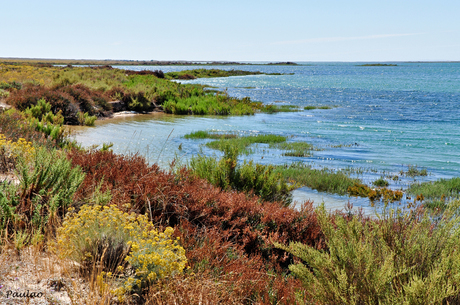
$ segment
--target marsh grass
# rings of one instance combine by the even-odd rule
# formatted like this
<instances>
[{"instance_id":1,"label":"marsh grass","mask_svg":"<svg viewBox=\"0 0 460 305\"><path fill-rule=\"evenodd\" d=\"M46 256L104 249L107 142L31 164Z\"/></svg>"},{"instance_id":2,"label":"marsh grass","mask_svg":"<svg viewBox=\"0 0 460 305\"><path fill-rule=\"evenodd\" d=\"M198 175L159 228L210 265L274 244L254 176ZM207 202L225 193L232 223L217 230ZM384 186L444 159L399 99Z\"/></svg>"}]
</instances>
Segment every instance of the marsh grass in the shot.
<instances>
[{"instance_id":1,"label":"marsh grass","mask_svg":"<svg viewBox=\"0 0 460 305\"><path fill-rule=\"evenodd\" d=\"M324 110L331 109L334 107L328 106L314 106L308 105L310 106L306 106L305 105L304 110L309 110L320 109Z\"/></svg>"},{"instance_id":2,"label":"marsh grass","mask_svg":"<svg viewBox=\"0 0 460 305\"><path fill-rule=\"evenodd\" d=\"M343 172L330 170L326 168L320 169L314 169L310 166L299 163L294 163L294 164L275 167L275 172L281 174L284 179L294 182L299 186L306 186L313 189L324 192L335 193L341 195L347 194L348 188L354 184L360 181L359 179L351 178Z\"/></svg>"},{"instance_id":3,"label":"marsh grass","mask_svg":"<svg viewBox=\"0 0 460 305\"><path fill-rule=\"evenodd\" d=\"M382 177L372 182L373 185L379 187L387 187L389 186L389 182L383 178Z\"/></svg>"},{"instance_id":4,"label":"marsh grass","mask_svg":"<svg viewBox=\"0 0 460 305\"><path fill-rule=\"evenodd\" d=\"M291 195L290 193L291 187L287 185L285 181L279 173L275 173L273 166L267 166L254 163L251 161L238 164L237 158L239 153L238 146L233 145L228 142L223 142L221 148L225 154L220 160L210 157L200 155L191 159L189 166L195 174L201 178L205 178L212 184L226 190L232 189L260 196L260 198L266 201L282 201L286 206L290 204L291 200Z\"/></svg>"},{"instance_id":5,"label":"marsh grass","mask_svg":"<svg viewBox=\"0 0 460 305\"><path fill-rule=\"evenodd\" d=\"M435 200L442 200L458 198L460 197L460 177L449 179L442 179L431 182L415 183L411 184L408 189L407 192L412 195L423 195L424 199Z\"/></svg>"},{"instance_id":6,"label":"marsh grass","mask_svg":"<svg viewBox=\"0 0 460 305\"><path fill-rule=\"evenodd\" d=\"M293 105L276 105L270 104L268 105L267 105L263 108L260 110L263 112L271 114L273 113L286 112L296 112L301 111L297 106Z\"/></svg>"},{"instance_id":7,"label":"marsh grass","mask_svg":"<svg viewBox=\"0 0 460 305\"><path fill-rule=\"evenodd\" d=\"M427 176L428 174L428 172L426 168L419 169L416 165L408 165L408 167L407 171L401 170L400 173L401 176L405 175L405 176L413 178L419 176Z\"/></svg>"},{"instance_id":8,"label":"marsh grass","mask_svg":"<svg viewBox=\"0 0 460 305\"><path fill-rule=\"evenodd\" d=\"M283 153L283 156L306 157L312 156L311 155L311 151L314 147L312 145L306 142L280 142L278 143L272 143L271 142L270 147L279 149L287 151Z\"/></svg>"},{"instance_id":9,"label":"marsh grass","mask_svg":"<svg viewBox=\"0 0 460 305\"><path fill-rule=\"evenodd\" d=\"M185 135L184 138L189 139L223 139L221 138L227 139L239 137L236 133L222 133L203 131L197 131Z\"/></svg>"},{"instance_id":10,"label":"marsh grass","mask_svg":"<svg viewBox=\"0 0 460 305\"><path fill-rule=\"evenodd\" d=\"M250 154L251 150L247 148L253 144L259 143L264 144L274 145L278 143L286 142L286 137L277 135L267 134L268 135L263 135L247 136L231 138L223 139L219 139L219 140L206 143L206 146L213 149L224 151L227 146L229 146L237 148L239 152L246 154Z\"/></svg>"}]
</instances>

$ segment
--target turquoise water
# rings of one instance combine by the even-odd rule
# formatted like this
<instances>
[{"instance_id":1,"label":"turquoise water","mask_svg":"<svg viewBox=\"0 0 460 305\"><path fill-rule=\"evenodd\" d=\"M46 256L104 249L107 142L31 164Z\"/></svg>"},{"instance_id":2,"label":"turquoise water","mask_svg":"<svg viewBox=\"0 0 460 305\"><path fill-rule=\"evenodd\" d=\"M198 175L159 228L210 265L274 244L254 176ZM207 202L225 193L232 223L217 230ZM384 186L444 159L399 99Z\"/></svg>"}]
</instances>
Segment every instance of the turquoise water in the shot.
<instances>
[{"instance_id":1,"label":"turquoise water","mask_svg":"<svg viewBox=\"0 0 460 305\"><path fill-rule=\"evenodd\" d=\"M289 136L289 141L307 141L321 149L308 158L283 157L280 152L260 145L252 156L243 156L242 160L252 158L258 162L280 164L295 162L305 162L317 167L326 167L338 169L351 168L360 169L360 177L369 183L384 173L396 174L412 165L427 169L430 175L419 180L430 180L458 176L460 168L460 63L399 63L395 66L381 67L376 66L366 67L351 63L315 63L301 66L223 66L218 68L287 73L294 74L276 76L264 75L192 80L183 82L204 84L226 90L231 95L241 97L247 96L265 103L278 103L300 106L332 106L329 110L303 110L299 112L270 114L259 114L241 117L183 116L163 115L131 117L98 124L96 128L87 128L75 138L86 146L113 141L115 152L138 152L146 156L152 162L157 162L166 167L173 158L178 158L186 162L187 158L200 152L210 155L219 154L202 146L206 141L186 140L181 137L188 132L205 129L236 131L245 134L270 133ZM132 69L145 69L169 71L198 68L194 67L124 67ZM405 179L391 184L392 188L403 188L413 180ZM202 68L216 68L208 66Z\"/></svg>"}]
</instances>

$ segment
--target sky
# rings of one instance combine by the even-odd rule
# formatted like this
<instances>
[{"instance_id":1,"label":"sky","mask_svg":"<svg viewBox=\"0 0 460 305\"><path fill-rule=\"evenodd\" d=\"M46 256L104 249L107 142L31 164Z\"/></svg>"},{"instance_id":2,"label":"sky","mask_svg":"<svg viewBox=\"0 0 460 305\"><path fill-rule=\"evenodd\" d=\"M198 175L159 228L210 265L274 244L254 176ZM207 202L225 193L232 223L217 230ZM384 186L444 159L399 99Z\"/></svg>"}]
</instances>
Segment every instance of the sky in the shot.
<instances>
[{"instance_id":1,"label":"sky","mask_svg":"<svg viewBox=\"0 0 460 305\"><path fill-rule=\"evenodd\" d=\"M178 60L201 61L434 61L460 61L460 1L391 0L341 1L324 0L242 1L238 0L226 1L139 0L123 1L114 0L70 1L55 0L13 1L0 0L0 57L76 59Z\"/></svg>"}]
</instances>

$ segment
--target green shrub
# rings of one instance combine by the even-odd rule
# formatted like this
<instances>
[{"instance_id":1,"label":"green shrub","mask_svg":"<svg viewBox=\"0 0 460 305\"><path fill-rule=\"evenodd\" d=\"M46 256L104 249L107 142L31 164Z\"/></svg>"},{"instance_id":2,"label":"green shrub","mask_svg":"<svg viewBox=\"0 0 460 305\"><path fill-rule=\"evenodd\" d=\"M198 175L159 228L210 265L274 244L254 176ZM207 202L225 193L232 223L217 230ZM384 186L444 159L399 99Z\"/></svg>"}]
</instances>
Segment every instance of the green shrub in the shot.
<instances>
[{"instance_id":1,"label":"green shrub","mask_svg":"<svg viewBox=\"0 0 460 305\"><path fill-rule=\"evenodd\" d=\"M19 158L16 167L16 173L19 180L19 186L8 186L2 183L0 184L2 196L0 200L1 204L1 220L0 227L4 227L11 226L15 228L24 226L31 231L47 231L49 224L55 223L73 203L73 197L76 191L82 182L85 176L78 166L73 168L71 164L64 154L56 150L50 150L43 148L35 148L32 157L27 157L23 156Z\"/></svg>"},{"instance_id":2,"label":"green shrub","mask_svg":"<svg viewBox=\"0 0 460 305\"><path fill-rule=\"evenodd\" d=\"M372 182L373 185L379 187L387 187L389 186L389 182L383 178L380 178Z\"/></svg>"},{"instance_id":3,"label":"green shrub","mask_svg":"<svg viewBox=\"0 0 460 305\"><path fill-rule=\"evenodd\" d=\"M79 112L78 115L78 120L80 125L89 126L94 126L97 119L97 117L95 116L90 116L87 112L83 113L84 112Z\"/></svg>"},{"instance_id":4,"label":"green shrub","mask_svg":"<svg viewBox=\"0 0 460 305\"><path fill-rule=\"evenodd\" d=\"M292 243L288 246L276 245L301 259L301 263L293 264L288 268L301 279L306 289L312 293L317 304L444 304L457 297L460 291L460 231L458 227L460 220L460 200L451 204L440 219L436 221L427 213L421 215L414 212L403 213L391 210L385 210L378 220L365 220L355 215L347 220L341 215L328 215L323 206L317 210L319 223L326 239L327 250L318 250L299 243Z\"/></svg>"}]
</instances>

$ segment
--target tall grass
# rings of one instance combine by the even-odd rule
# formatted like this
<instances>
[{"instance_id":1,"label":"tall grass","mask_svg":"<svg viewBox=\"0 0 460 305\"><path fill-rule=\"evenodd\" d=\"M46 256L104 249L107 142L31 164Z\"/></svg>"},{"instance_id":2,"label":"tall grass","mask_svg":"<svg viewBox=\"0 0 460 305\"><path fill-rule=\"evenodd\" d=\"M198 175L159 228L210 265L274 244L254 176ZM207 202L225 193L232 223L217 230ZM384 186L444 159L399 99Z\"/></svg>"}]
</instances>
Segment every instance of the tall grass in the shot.
<instances>
[{"instance_id":1,"label":"tall grass","mask_svg":"<svg viewBox=\"0 0 460 305\"><path fill-rule=\"evenodd\" d=\"M289 205L291 201L290 188L280 174L274 173L274 167L255 164L251 161L238 165L237 159L238 155L238 148L227 143L222 147L224 154L223 158L219 160L209 157L199 155L199 156L192 158L189 165L193 172L201 178L207 179L210 183L223 189L233 189L258 195L262 199L268 201L282 201L285 205Z\"/></svg>"},{"instance_id":2,"label":"tall grass","mask_svg":"<svg viewBox=\"0 0 460 305\"><path fill-rule=\"evenodd\" d=\"M296 163L291 165L279 166L275 167L275 172L281 174L283 178L296 184L306 186L319 191L339 194L343 195L347 194L349 187L360 181L361 180L352 178L340 171L336 172L328 169L314 169L310 166Z\"/></svg>"},{"instance_id":3,"label":"tall grass","mask_svg":"<svg viewBox=\"0 0 460 305\"><path fill-rule=\"evenodd\" d=\"M286 141L286 137L277 135L268 134L264 135L259 135L238 137L232 138L234 137L226 138L220 138L219 140L206 143L206 146L213 149L224 151L227 146L235 147L240 152L248 154L251 151L247 149L250 145L258 143L274 145L278 143L282 143Z\"/></svg>"},{"instance_id":4,"label":"tall grass","mask_svg":"<svg viewBox=\"0 0 460 305\"><path fill-rule=\"evenodd\" d=\"M449 179L442 179L432 182L414 183L410 185L407 191L410 194L414 195L418 195L422 194L424 198L430 199L453 198L459 198L460 194L460 177Z\"/></svg>"}]
</instances>

